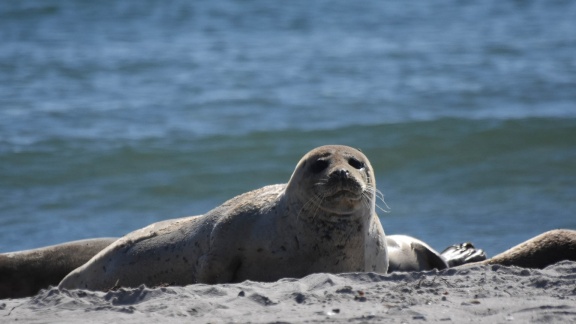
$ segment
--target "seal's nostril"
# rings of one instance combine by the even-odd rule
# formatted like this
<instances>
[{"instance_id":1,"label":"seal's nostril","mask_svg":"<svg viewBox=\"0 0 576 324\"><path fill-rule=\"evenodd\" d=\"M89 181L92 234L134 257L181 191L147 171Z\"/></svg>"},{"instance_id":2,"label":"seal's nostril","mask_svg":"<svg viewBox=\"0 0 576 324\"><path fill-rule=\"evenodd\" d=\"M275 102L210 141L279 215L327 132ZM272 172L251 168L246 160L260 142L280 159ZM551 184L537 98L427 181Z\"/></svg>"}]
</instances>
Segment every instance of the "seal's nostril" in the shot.
<instances>
[{"instance_id":1,"label":"seal's nostril","mask_svg":"<svg viewBox=\"0 0 576 324\"><path fill-rule=\"evenodd\" d=\"M335 176L339 178L343 178L344 179L349 177L349 171L344 169L340 169L335 171L334 172Z\"/></svg>"}]
</instances>

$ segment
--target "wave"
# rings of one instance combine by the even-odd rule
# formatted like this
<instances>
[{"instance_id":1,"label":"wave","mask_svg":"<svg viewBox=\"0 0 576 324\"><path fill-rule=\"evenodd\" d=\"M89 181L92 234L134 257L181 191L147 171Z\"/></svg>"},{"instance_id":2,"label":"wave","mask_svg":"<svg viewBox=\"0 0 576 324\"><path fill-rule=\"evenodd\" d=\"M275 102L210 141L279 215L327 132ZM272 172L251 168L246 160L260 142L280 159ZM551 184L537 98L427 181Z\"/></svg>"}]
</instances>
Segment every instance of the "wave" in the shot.
<instances>
[{"instance_id":1,"label":"wave","mask_svg":"<svg viewBox=\"0 0 576 324\"><path fill-rule=\"evenodd\" d=\"M563 164L576 153L576 147L572 141L576 136L576 119L536 118L509 120L490 119L480 120L447 118L432 121L371 125L349 126L325 130L289 130L254 132L242 135L224 135L196 137L186 133L173 133L168 136L133 140L126 140L115 138L93 139L60 138L46 139L22 147L9 143L0 144L0 157L7 173L15 173L28 165L36 167L41 173L43 163L48 170L61 168L61 173L71 173L76 167L80 171L90 166L103 166L87 176L119 175L137 172L163 172L201 174L205 173L212 177L218 174L261 172L268 179L267 173L276 174L282 170L288 173L304 153L317 146L329 144L340 144L349 145L363 150L374 162L376 169L391 170L400 169L410 166L429 173L442 172L450 167L473 166L479 168L485 164L494 169L515 169L530 173L520 162L529 158L529 164L558 162L566 168L565 172L571 174L572 167ZM494 165L498 158L505 159Z\"/></svg>"}]
</instances>

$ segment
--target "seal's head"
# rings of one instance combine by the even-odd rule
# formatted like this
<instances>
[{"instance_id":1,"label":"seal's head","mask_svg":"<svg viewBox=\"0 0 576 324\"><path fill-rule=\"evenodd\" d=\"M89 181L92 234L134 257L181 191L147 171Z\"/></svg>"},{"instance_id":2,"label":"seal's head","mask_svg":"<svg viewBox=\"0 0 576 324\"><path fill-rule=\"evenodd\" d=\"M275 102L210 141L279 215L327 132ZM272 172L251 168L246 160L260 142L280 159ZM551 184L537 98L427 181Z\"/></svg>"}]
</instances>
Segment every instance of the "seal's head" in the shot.
<instances>
[{"instance_id":1,"label":"seal's head","mask_svg":"<svg viewBox=\"0 0 576 324\"><path fill-rule=\"evenodd\" d=\"M375 183L373 171L369 161L365 155L356 149L347 146L335 145L329 145L316 148L305 155L298 164L290 180L287 190L290 194L297 198L304 208L313 211L323 211L322 214L346 216L357 215L364 215L363 211L367 211L370 215L374 212L375 202ZM310 215L314 217L319 213L314 212Z\"/></svg>"}]
</instances>

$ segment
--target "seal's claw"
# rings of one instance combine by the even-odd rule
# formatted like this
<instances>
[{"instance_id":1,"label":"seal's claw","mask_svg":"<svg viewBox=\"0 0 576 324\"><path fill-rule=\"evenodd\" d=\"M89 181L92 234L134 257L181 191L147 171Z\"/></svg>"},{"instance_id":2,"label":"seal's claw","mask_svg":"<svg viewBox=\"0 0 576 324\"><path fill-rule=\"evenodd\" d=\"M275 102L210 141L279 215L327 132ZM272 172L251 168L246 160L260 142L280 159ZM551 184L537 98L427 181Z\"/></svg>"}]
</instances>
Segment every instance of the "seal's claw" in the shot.
<instances>
[{"instance_id":1,"label":"seal's claw","mask_svg":"<svg viewBox=\"0 0 576 324\"><path fill-rule=\"evenodd\" d=\"M449 267L453 267L468 263L479 262L487 259L485 252L481 249L476 249L472 243L468 242L465 243L457 244L450 246L444 250L441 254L446 261L448 263Z\"/></svg>"}]
</instances>

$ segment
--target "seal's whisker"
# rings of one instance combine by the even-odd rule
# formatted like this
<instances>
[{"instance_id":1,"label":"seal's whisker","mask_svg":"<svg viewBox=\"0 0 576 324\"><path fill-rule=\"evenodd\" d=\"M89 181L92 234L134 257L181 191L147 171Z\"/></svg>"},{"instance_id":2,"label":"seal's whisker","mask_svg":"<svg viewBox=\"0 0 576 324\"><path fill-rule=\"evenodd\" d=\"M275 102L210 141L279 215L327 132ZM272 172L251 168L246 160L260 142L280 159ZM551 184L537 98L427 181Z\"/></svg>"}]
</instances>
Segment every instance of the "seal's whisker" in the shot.
<instances>
[{"instance_id":1,"label":"seal's whisker","mask_svg":"<svg viewBox=\"0 0 576 324\"><path fill-rule=\"evenodd\" d=\"M299 220L300 216L304 211L309 212L309 216L313 216L312 217L313 220L314 218L321 206L323 198L321 197L316 193L315 193L305 202L300 210L297 215L297 221Z\"/></svg>"},{"instance_id":2,"label":"seal's whisker","mask_svg":"<svg viewBox=\"0 0 576 324\"><path fill-rule=\"evenodd\" d=\"M320 194L316 193L315 196L316 200L317 198L317 203L315 207L316 207L313 213L312 218L313 219L315 219L318 214L318 213L320 209L321 205L325 198L325 196L320 196Z\"/></svg>"},{"instance_id":3,"label":"seal's whisker","mask_svg":"<svg viewBox=\"0 0 576 324\"><path fill-rule=\"evenodd\" d=\"M389 209L385 209L381 207L377 204L375 206L381 211L385 213L389 213L390 211Z\"/></svg>"},{"instance_id":4,"label":"seal's whisker","mask_svg":"<svg viewBox=\"0 0 576 324\"><path fill-rule=\"evenodd\" d=\"M301 214L306 211L310 209L310 207L314 205L314 203L313 198L308 199L306 202L302 204L302 206L299 211L297 215L296 220L299 221L300 217Z\"/></svg>"},{"instance_id":5,"label":"seal's whisker","mask_svg":"<svg viewBox=\"0 0 576 324\"><path fill-rule=\"evenodd\" d=\"M381 200L384 200L384 196L382 192L376 188L374 187L371 188L374 190L375 194L375 196Z\"/></svg>"},{"instance_id":6,"label":"seal's whisker","mask_svg":"<svg viewBox=\"0 0 576 324\"><path fill-rule=\"evenodd\" d=\"M370 188L366 188L366 190L364 190L362 194L365 199L364 200L366 204L367 207L371 208L373 206L371 205L376 205L376 202L375 197L371 189Z\"/></svg>"},{"instance_id":7,"label":"seal's whisker","mask_svg":"<svg viewBox=\"0 0 576 324\"><path fill-rule=\"evenodd\" d=\"M389 213L390 212L390 208L385 201L383 193L381 191L374 187L369 187L370 190L374 190L374 195L376 199L375 206L381 211L385 213ZM384 205L384 207L383 207L378 204L378 200L382 202Z\"/></svg>"},{"instance_id":8,"label":"seal's whisker","mask_svg":"<svg viewBox=\"0 0 576 324\"><path fill-rule=\"evenodd\" d=\"M362 194L361 202L367 209L371 209L372 207L372 199L370 194L368 191L364 191Z\"/></svg>"}]
</instances>

